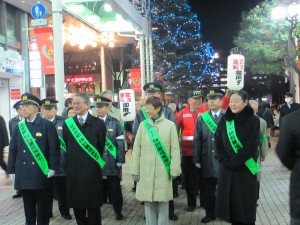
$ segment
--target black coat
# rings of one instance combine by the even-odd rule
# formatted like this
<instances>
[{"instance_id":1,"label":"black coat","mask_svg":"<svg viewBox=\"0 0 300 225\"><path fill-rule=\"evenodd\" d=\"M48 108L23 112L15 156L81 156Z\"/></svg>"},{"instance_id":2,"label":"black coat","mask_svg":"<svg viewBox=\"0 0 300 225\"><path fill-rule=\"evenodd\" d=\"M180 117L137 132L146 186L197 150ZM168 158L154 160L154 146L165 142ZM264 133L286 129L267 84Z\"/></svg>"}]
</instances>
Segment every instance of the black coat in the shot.
<instances>
[{"instance_id":1,"label":"black coat","mask_svg":"<svg viewBox=\"0 0 300 225\"><path fill-rule=\"evenodd\" d=\"M266 121L267 125L267 128L270 128L274 126L274 121L272 113L270 109L266 108L262 108L258 110L257 115L258 116Z\"/></svg>"},{"instance_id":2,"label":"black coat","mask_svg":"<svg viewBox=\"0 0 300 225\"><path fill-rule=\"evenodd\" d=\"M277 154L283 164L290 170L292 170L291 174L290 183L290 209L291 217L295 218L300 219L300 159L300 125L299 127L300 121L300 110L292 113L283 118L282 120L280 132L279 139L276 149Z\"/></svg>"},{"instance_id":3,"label":"black coat","mask_svg":"<svg viewBox=\"0 0 300 225\"><path fill-rule=\"evenodd\" d=\"M67 152L67 167L66 171L67 187L67 199L69 207L82 208L93 208L100 207L102 203L102 171L98 163L92 158L82 149L73 136L65 123L63 126L63 136L66 144ZM87 119L81 127L76 116L73 117L77 125L83 134L87 139L98 151L102 157L105 145L106 129L104 122L88 113Z\"/></svg>"},{"instance_id":4,"label":"black coat","mask_svg":"<svg viewBox=\"0 0 300 225\"><path fill-rule=\"evenodd\" d=\"M43 173L24 141L17 126L13 132L13 133L9 147L9 154L7 172L9 174L15 174L15 190L26 189L47 189L51 187L51 183L47 176ZM26 124L30 132L35 139L37 143L48 163L48 168L55 171L58 170L59 160L59 142L56 130L54 125L49 121L40 117L41 116L36 116L35 121L28 123L26 120Z\"/></svg>"},{"instance_id":5,"label":"black coat","mask_svg":"<svg viewBox=\"0 0 300 225\"><path fill-rule=\"evenodd\" d=\"M285 116L295 111L300 109L300 104L296 103L293 102L290 106L292 107L290 109L287 104L288 103L283 104L280 109L280 114L279 123L280 125L278 126L281 126L281 119Z\"/></svg>"},{"instance_id":6,"label":"black coat","mask_svg":"<svg viewBox=\"0 0 300 225\"><path fill-rule=\"evenodd\" d=\"M256 219L257 182L257 176L252 174L245 165L245 162L252 157L256 162L258 157L258 148L260 141L260 122L258 117L254 115L253 109L249 106L246 106L239 114L233 114L230 108L227 109L225 116L222 117L215 136L216 138L216 143L217 157L220 162L219 174L217 187L216 216L229 221L247 223L254 223ZM226 124L226 120L230 121L234 119L236 134L243 146L237 153L234 153L227 135Z\"/></svg>"},{"instance_id":7,"label":"black coat","mask_svg":"<svg viewBox=\"0 0 300 225\"><path fill-rule=\"evenodd\" d=\"M0 117L0 149L3 149L4 147L9 145L8 133L7 130L6 126L5 121L1 115ZM2 157L1 155L0 157Z\"/></svg>"},{"instance_id":8,"label":"black coat","mask_svg":"<svg viewBox=\"0 0 300 225\"><path fill-rule=\"evenodd\" d=\"M107 116L105 121L105 125L107 130L107 137L114 145L115 146L117 151L116 157L115 159L106 148L105 148L103 156L103 159L106 163L104 167L103 168L103 176L119 176L120 174L120 169L117 165L117 163L121 163L124 164L125 162L125 149L124 140L123 129L121 124L120 121L115 118L108 115Z\"/></svg>"},{"instance_id":9,"label":"black coat","mask_svg":"<svg viewBox=\"0 0 300 225\"><path fill-rule=\"evenodd\" d=\"M14 130L17 125L20 121L18 114L17 116L16 116L9 120L9 129L10 137L11 139Z\"/></svg>"}]
</instances>

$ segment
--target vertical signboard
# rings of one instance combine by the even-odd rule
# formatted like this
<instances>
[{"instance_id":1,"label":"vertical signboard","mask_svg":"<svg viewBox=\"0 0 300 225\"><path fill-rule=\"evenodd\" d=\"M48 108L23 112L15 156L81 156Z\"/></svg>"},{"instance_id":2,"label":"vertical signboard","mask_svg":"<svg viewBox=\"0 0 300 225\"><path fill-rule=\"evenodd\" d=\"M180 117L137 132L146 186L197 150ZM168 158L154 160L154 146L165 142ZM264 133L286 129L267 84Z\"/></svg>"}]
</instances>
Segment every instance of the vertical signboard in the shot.
<instances>
[{"instance_id":1,"label":"vertical signboard","mask_svg":"<svg viewBox=\"0 0 300 225\"><path fill-rule=\"evenodd\" d=\"M228 57L227 62L227 85L228 89L233 90L241 90L244 86L244 75L245 59L243 55L237 54L232 54Z\"/></svg>"}]
</instances>

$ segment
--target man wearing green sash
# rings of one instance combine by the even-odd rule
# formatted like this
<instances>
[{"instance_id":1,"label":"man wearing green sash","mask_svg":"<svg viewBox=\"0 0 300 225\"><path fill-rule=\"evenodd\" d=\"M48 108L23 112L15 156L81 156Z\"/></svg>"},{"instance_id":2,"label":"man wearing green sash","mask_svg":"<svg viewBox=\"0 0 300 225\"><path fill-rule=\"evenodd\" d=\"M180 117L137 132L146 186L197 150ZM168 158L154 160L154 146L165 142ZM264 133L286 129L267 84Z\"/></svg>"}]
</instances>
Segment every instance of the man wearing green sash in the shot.
<instances>
[{"instance_id":1,"label":"man wearing green sash","mask_svg":"<svg viewBox=\"0 0 300 225\"><path fill-rule=\"evenodd\" d=\"M103 199L105 203L109 194L113 207L115 215L116 220L122 220L123 218L122 212L123 200L122 192L120 182L120 170L121 166L125 163L125 153L123 129L121 123L117 119L113 117L108 114L109 110L109 103L111 103L111 100L102 96L95 96L94 100L96 104L96 112L98 116L105 124L107 131L103 160L105 161L105 165L102 170L104 180L103 181Z\"/></svg>"},{"instance_id":2,"label":"man wearing green sash","mask_svg":"<svg viewBox=\"0 0 300 225\"><path fill-rule=\"evenodd\" d=\"M198 116L196 124L195 132L194 137L194 143L193 160L196 165L196 167L201 168L202 175L203 191L203 197L204 207L206 212L206 216L200 221L203 223L207 223L211 221L216 219L215 214L215 208L216 194L215 196L218 175L219 173L219 163L216 158L215 136L214 138L217 127L217 125L225 113L225 111L221 107L222 103L222 99L224 94L222 90L215 88L210 88L206 90L208 102L209 110L202 114Z\"/></svg>"},{"instance_id":3,"label":"man wearing green sash","mask_svg":"<svg viewBox=\"0 0 300 225\"><path fill-rule=\"evenodd\" d=\"M53 123L57 131L60 143L60 159L59 168L56 172L53 178L53 189L56 193L58 201L59 211L62 217L67 220L73 219L69 212L69 208L67 207L66 180L66 149L64 141L62 135L63 135L62 131L64 122L64 118L56 114L58 110L57 105L58 101L50 98L46 98L41 100L42 105L41 110L42 116L46 119ZM52 210L53 202L51 197L51 204L50 217L53 216Z\"/></svg>"},{"instance_id":4,"label":"man wearing green sash","mask_svg":"<svg viewBox=\"0 0 300 225\"><path fill-rule=\"evenodd\" d=\"M12 174L15 179L15 189L22 191L25 214L26 220L26 224L31 225L36 224L49 224L49 199L51 188L51 178L58 169L59 163L59 141L55 127L51 122L40 117L37 113L42 102L34 95L28 93L21 96L22 102L21 101L22 114L25 119L18 123L18 126L14 129L9 148L8 173Z\"/></svg>"},{"instance_id":5,"label":"man wearing green sash","mask_svg":"<svg viewBox=\"0 0 300 225\"><path fill-rule=\"evenodd\" d=\"M72 104L76 115L66 120L63 126L63 135L66 146L67 156L66 179L67 177L67 198L68 206L74 209L74 213L76 218L77 224L90 224L101 225L101 214L100 207L102 204L102 168L105 163L102 159L105 144L106 132L106 128L103 121L91 115L88 111L90 107L90 97L85 93L76 93L73 99Z\"/></svg>"}]
</instances>

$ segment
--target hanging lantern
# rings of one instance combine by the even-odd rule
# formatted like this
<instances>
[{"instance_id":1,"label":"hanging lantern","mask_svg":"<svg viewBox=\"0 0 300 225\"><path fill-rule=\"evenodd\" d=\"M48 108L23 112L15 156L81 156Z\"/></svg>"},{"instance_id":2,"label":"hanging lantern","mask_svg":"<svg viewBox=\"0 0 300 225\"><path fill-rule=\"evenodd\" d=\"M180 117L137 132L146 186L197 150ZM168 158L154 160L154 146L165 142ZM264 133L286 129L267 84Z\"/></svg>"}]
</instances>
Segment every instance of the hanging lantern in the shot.
<instances>
[{"instance_id":1,"label":"hanging lantern","mask_svg":"<svg viewBox=\"0 0 300 225\"><path fill-rule=\"evenodd\" d=\"M233 90L241 90L244 86L244 73L245 59L243 55L237 54L232 54L228 57L227 62L227 85L228 89Z\"/></svg>"},{"instance_id":2,"label":"hanging lantern","mask_svg":"<svg viewBox=\"0 0 300 225\"><path fill-rule=\"evenodd\" d=\"M124 121L133 121L135 118L136 113L135 108L135 94L133 90L131 89L124 89L119 92L120 111L121 115L121 119Z\"/></svg>"}]
</instances>

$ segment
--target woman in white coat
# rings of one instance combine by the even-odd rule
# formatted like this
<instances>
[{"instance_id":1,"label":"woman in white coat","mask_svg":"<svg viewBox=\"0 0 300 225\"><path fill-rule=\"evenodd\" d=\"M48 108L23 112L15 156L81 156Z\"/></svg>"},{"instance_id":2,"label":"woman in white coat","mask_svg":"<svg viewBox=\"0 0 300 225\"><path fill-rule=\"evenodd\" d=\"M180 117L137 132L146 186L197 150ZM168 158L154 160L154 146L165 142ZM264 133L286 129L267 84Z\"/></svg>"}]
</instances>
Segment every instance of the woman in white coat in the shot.
<instances>
[{"instance_id":1,"label":"woman in white coat","mask_svg":"<svg viewBox=\"0 0 300 225\"><path fill-rule=\"evenodd\" d=\"M139 125L134 144L131 162L131 173L134 179L137 183L136 198L140 201L144 201L146 222L147 225L164 225L168 224L169 217L168 213L169 201L173 199L172 179L180 175L181 174L180 161L180 151L176 127L174 123L166 119L162 113L162 101L157 97L154 96L147 99L143 112L147 119Z\"/></svg>"}]
</instances>

